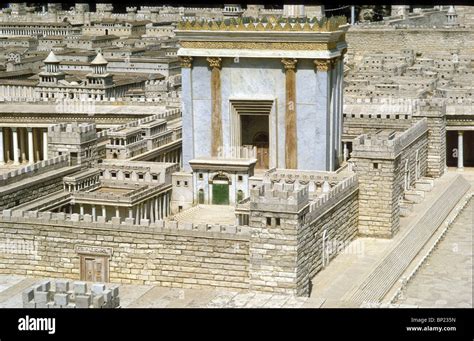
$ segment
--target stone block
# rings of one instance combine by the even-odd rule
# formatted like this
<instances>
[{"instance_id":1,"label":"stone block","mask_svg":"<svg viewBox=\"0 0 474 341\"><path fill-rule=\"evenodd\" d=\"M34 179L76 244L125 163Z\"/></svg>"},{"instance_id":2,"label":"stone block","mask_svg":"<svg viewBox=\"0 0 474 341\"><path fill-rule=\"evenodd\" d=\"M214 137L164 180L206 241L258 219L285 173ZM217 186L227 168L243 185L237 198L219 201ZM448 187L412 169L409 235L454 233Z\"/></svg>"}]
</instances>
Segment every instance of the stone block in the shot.
<instances>
[{"instance_id":1,"label":"stone block","mask_svg":"<svg viewBox=\"0 0 474 341\"><path fill-rule=\"evenodd\" d=\"M78 308L89 308L91 304L91 296L89 295L76 295L75 301L77 309Z\"/></svg>"},{"instance_id":2,"label":"stone block","mask_svg":"<svg viewBox=\"0 0 474 341\"><path fill-rule=\"evenodd\" d=\"M49 281L43 281L37 286L35 290L42 291L47 291L51 290L51 282Z\"/></svg>"},{"instance_id":3,"label":"stone block","mask_svg":"<svg viewBox=\"0 0 474 341\"><path fill-rule=\"evenodd\" d=\"M66 306L69 302L69 294L65 293L56 293L54 296L54 303L57 305L62 306Z\"/></svg>"},{"instance_id":4,"label":"stone block","mask_svg":"<svg viewBox=\"0 0 474 341\"><path fill-rule=\"evenodd\" d=\"M83 217L84 222L92 222L92 216L89 214L85 214Z\"/></svg>"},{"instance_id":5,"label":"stone block","mask_svg":"<svg viewBox=\"0 0 474 341\"><path fill-rule=\"evenodd\" d=\"M145 226L149 226L150 224L150 223L149 219L141 219L140 221L140 225Z\"/></svg>"},{"instance_id":6,"label":"stone block","mask_svg":"<svg viewBox=\"0 0 474 341\"><path fill-rule=\"evenodd\" d=\"M119 286L114 286L110 288L110 289L112 293L112 297L116 298L117 297L119 296Z\"/></svg>"},{"instance_id":7,"label":"stone block","mask_svg":"<svg viewBox=\"0 0 474 341\"><path fill-rule=\"evenodd\" d=\"M104 284L100 283L94 283L96 284L92 284L91 291L93 295L102 295L103 293L106 288Z\"/></svg>"},{"instance_id":8,"label":"stone block","mask_svg":"<svg viewBox=\"0 0 474 341\"><path fill-rule=\"evenodd\" d=\"M128 225L134 225L135 219L133 218L126 218L125 220L125 224Z\"/></svg>"},{"instance_id":9,"label":"stone block","mask_svg":"<svg viewBox=\"0 0 474 341\"><path fill-rule=\"evenodd\" d=\"M83 282L74 282L74 291L76 295L80 295L88 293L87 292L87 283Z\"/></svg>"},{"instance_id":10,"label":"stone block","mask_svg":"<svg viewBox=\"0 0 474 341\"><path fill-rule=\"evenodd\" d=\"M93 307L96 308L102 308L105 302L104 300L104 296L102 295L98 296L94 296L92 302Z\"/></svg>"},{"instance_id":11,"label":"stone block","mask_svg":"<svg viewBox=\"0 0 474 341\"><path fill-rule=\"evenodd\" d=\"M163 228L164 226L164 221L162 220L159 220L155 221L155 223L156 227Z\"/></svg>"},{"instance_id":12,"label":"stone block","mask_svg":"<svg viewBox=\"0 0 474 341\"><path fill-rule=\"evenodd\" d=\"M45 304L49 301L51 296L49 291L35 291L34 293L34 297L35 303L40 304Z\"/></svg>"},{"instance_id":13,"label":"stone block","mask_svg":"<svg viewBox=\"0 0 474 341\"><path fill-rule=\"evenodd\" d=\"M30 309L35 309L37 306L35 302L34 301L30 301L32 302L23 303L23 308Z\"/></svg>"},{"instance_id":14,"label":"stone block","mask_svg":"<svg viewBox=\"0 0 474 341\"><path fill-rule=\"evenodd\" d=\"M100 223L106 223L106 217L102 216L98 216L97 218L97 222Z\"/></svg>"},{"instance_id":15,"label":"stone block","mask_svg":"<svg viewBox=\"0 0 474 341\"><path fill-rule=\"evenodd\" d=\"M33 287L22 292L22 300L23 304L28 303L34 299L34 291Z\"/></svg>"},{"instance_id":16,"label":"stone block","mask_svg":"<svg viewBox=\"0 0 474 341\"><path fill-rule=\"evenodd\" d=\"M109 289L107 289L103 291L104 300L107 302L107 301L111 301L112 297L112 291Z\"/></svg>"},{"instance_id":17,"label":"stone block","mask_svg":"<svg viewBox=\"0 0 474 341\"><path fill-rule=\"evenodd\" d=\"M57 280L56 282L56 286L55 291L58 293L65 293L69 291L69 281L65 280Z\"/></svg>"},{"instance_id":18,"label":"stone block","mask_svg":"<svg viewBox=\"0 0 474 341\"><path fill-rule=\"evenodd\" d=\"M11 209L5 209L2 214L4 218L10 218L12 214L12 213Z\"/></svg>"},{"instance_id":19,"label":"stone block","mask_svg":"<svg viewBox=\"0 0 474 341\"><path fill-rule=\"evenodd\" d=\"M120 225L121 223L121 218L119 217L112 217L111 219L111 223L114 225Z\"/></svg>"},{"instance_id":20,"label":"stone block","mask_svg":"<svg viewBox=\"0 0 474 341\"><path fill-rule=\"evenodd\" d=\"M75 222L79 222L80 220L80 215L76 213L72 213L74 214L71 214L71 221Z\"/></svg>"}]
</instances>

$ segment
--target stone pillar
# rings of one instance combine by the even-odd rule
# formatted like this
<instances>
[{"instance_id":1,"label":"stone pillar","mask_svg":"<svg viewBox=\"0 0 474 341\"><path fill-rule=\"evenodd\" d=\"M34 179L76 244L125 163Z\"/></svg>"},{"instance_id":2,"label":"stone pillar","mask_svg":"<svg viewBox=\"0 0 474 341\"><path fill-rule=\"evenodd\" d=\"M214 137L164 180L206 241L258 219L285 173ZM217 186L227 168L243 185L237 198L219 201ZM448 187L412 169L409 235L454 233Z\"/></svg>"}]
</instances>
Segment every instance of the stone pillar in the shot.
<instances>
[{"instance_id":1,"label":"stone pillar","mask_svg":"<svg viewBox=\"0 0 474 341\"><path fill-rule=\"evenodd\" d=\"M84 209L83 204L80 204L80 215L84 215Z\"/></svg>"},{"instance_id":2,"label":"stone pillar","mask_svg":"<svg viewBox=\"0 0 474 341\"><path fill-rule=\"evenodd\" d=\"M151 199L150 202L150 222L154 223L153 222L155 221L154 210L154 200L156 199Z\"/></svg>"},{"instance_id":3,"label":"stone pillar","mask_svg":"<svg viewBox=\"0 0 474 341\"><path fill-rule=\"evenodd\" d=\"M47 160L48 158L48 140L47 135L48 137L48 131L46 127L46 130L43 131L43 160Z\"/></svg>"},{"instance_id":4,"label":"stone pillar","mask_svg":"<svg viewBox=\"0 0 474 341\"><path fill-rule=\"evenodd\" d=\"M160 220L159 211L159 197L157 197L154 202L155 208L154 206L155 214L155 220Z\"/></svg>"},{"instance_id":5,"label":"stone pillar","mask_svg":"<svg viewBox=\"0 0 474 341\"><path fill-rule=\"evenodd\" d=\"M0 127L0 166L5 164L4 156L4 152L3 135L3 129L4 128Z\"/></svg>"},{"instance_id":6,"label":"stone pillar","mask_svg":"<svg viewBox=\"0 0 474 341\"><path fill-rule=\"evenodd\" d=\"M105 220L106 218L106 209L105 205L102 205L101 209L102 207L102 215L104 218Z\"/></svg>"},{"instance_id":7,"label":"stone pillar","mask_svg":"<svg viewBox=\"0 0 474 341\"><path fill-rule=\"evenodd\" d=\"M33 137L33 133L32 128L27 128L28 134L28 161L30 164L34 163L34 156Z\"/></svg>"},{"instance_id":8,"label":"stone pillar","mask_svg":"<svg viewBox=\"0 0 474 341\"><path fill-rule=\"evenodd\" d=\"M343 161L347 161L348 155L347 142L343 142Z\"/></svg>"},{"instance_id":9,"label":"stone pillar","mask_svg":"<svg viewBox=\"0 0 474 341\"><path fill-rule=\"evenodd\" d=\"M315 59L314 62L317 74L317 81L320 88L321 97L319 99L321 109L326 118L326 122L320 122L323 127L328 133L326 140L326 148L327 152L326 159L326 170L330 171L334 171L334 163L333 124L334 124L332 115L330 115L331 109L331 84L330 73L332 62L328 59Z\"/></svg>"},{"instance_id":10,"label":"stone pillar","mask_svg":"<svg viewBox=\"0 0 474 341\"><path fill-rule=\"evenodd\" d=\"M17 128L12 128L13 149L14 161L13 165L19 165L19 156L18 139Z\"/></svg>"},{"instance_id":11,"label":"stone pillar","mask_svg":"<svg viewBox=\"0 0 474 341\"><path fill-rule=\"evenodd\" d=\"M128 210L128 217L133 219L133 211L132 207L129 207Z\"/></svg>"},{"instance_id":12,"label":"stone pillar","mask_svg":"<svg viewBox=\"0 0 474 341\"><path fill-rule=\"evenodd\" d=\"M23 128L18 128L20 143L20 153L21 163L25 163L26 159L26 142L25 129Z\"/></svg>"},{"instance_id":13,"label":"stone pillar","mask_svg":"<svg viewBox=\"0 0 474 341\"><path fill-rule=\"evenodd\" d=\"M115 208L115 215L116 217L120 217L119 208L117 205Z\"/></svg>"},{"instance_id":14,"label":"stone pillar","mask_svg":"<svg viewBox=\"0 0 474 341\"><path fill-rule=\"evenodd\" d=\"M95 221L96 219L96 206L94 205L92 205L92 220Z\"/></svg>"},{"instance_id":15,"label":"stone pillar","mask_svg":"<svg viewBox=\"0 0 474 341\"><path fill-rule=\"evenodd\" d=\"M464 160L463 153L463 131L458 131L458 158L457 167L459 171L463 171L464 167L463 158Z\"/></svg>"},{"instance_id":16,"label":"stone pillar","mask_svg":"<svg viewBox=\"0 0 474 341\"><path fill-rule=\"evenodd\" d=\"M211 156L217 156L219 149L223 144L222 122L221 113L221 79L220 75L222 58L216 57L211 57L206 59L207 60L211 69L211 99L212 103L211 122Z\"/></svg>"},{"instance_id":17,"label":"stone pillar","mask_svg":"<svg viewBox=\"0 0 474 341\"><path fill-rule=\"evenodd\" d=\"M296 69L297 59L281 59L285 69L285 92L286 96L285 113L285 162L286 168L291 169L297 169L297 140L296 117Z\"/></svg>"}]
</instances>

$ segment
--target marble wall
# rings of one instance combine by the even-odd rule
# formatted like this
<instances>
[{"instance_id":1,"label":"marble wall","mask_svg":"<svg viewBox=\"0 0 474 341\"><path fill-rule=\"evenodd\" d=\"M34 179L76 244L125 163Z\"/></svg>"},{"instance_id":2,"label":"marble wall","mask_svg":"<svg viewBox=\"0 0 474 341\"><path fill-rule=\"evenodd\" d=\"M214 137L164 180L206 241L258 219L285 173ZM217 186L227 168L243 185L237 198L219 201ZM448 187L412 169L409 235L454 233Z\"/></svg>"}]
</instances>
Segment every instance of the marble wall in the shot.
<instances>
[{"instance_id":1,"label":"marble wall","mask_svg":"<svg viewBox=\"0 0 474 341\"><path fill-rule=\"evenodd\" d=\"M232 111L231 100L274 100L274 107L269 120L270 142L270 167L286 168L285 161L285 75L281 59L222 58L221 81L222 101L221 108L224 145L232 145L231 120ZM312 60L299 59L297 66L296 77L297 149L298 169L319 170L329 170L330 165L328 151L331 145L333 150L338 149L337 132L340 120L334 119L330 127L330 94L328 90L330 80L326 72L316 72ZM190 171L188 160L199 157L209 157L211 153L211 71L205 58L196 57L193 61L193 69L183 69L183 158L185 170ZM333 107L334 115L341 112ZM340 101L335 100L337 106Z\"/></svg>"}]
</instances>

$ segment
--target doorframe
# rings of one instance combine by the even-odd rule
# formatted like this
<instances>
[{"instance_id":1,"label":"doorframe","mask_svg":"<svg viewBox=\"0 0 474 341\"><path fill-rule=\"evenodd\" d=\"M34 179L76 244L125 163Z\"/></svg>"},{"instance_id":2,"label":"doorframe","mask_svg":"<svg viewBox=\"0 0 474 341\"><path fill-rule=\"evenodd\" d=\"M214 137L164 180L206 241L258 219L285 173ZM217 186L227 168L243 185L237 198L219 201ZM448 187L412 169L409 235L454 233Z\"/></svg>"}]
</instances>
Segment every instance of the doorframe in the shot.
<instances>
[{"instance_id":1,"label":"doorframe","mask_svg":"<svg viewBox=\"0 0 474 341\"><path fill-rule=\"evenodd\" d=\"M269 113L255 113L254 115L261 115L268 116L269 153L269 169L278 167L278 131L277 108L277 103L276 98L231 98L229 101L230 140L230 145L239 147L242 146L241 135L241 115L252 115L247 113L239 113L234 106L233 102L240 101L251 101L258 102L263 100L266 101L272 100L272 105Z\"/></svg>"}]
</instances>

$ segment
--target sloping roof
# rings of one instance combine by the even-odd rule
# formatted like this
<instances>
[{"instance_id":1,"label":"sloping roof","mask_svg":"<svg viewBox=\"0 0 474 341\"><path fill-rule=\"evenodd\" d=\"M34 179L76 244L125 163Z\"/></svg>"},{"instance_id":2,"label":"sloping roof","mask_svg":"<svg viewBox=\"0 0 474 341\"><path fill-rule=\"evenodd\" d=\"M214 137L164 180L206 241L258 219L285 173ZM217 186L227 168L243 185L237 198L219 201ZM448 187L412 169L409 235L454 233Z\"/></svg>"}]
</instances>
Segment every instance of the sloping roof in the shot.
<instances>
[{"instance_id":1,"label":"sloping roof","mask_svg":"<svg viewBox=\"0 0 474 341\"><path fill-rule=\"evenodd\" d=\"M52 50L44 61L46 63L58 63L60 62L57 58L53 51Z\"/></svg>"},{"instance_id":2,"label":"sloping roof","mask_svg":"<svg viewBox=\"0 0 474 341\"><path fill-rule=\"evenodd\" d=\"M99 52L95 58L91 63L91 65L99 65L108 64L108 62L103 56L103 55Z\"/></svg>"}]
</instances>

